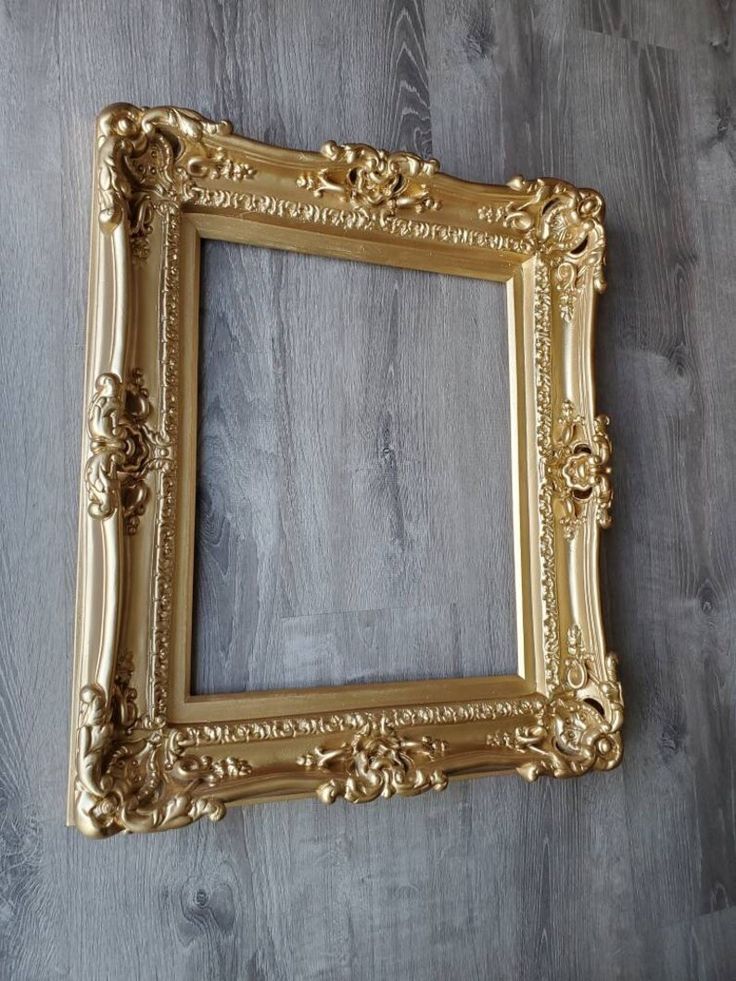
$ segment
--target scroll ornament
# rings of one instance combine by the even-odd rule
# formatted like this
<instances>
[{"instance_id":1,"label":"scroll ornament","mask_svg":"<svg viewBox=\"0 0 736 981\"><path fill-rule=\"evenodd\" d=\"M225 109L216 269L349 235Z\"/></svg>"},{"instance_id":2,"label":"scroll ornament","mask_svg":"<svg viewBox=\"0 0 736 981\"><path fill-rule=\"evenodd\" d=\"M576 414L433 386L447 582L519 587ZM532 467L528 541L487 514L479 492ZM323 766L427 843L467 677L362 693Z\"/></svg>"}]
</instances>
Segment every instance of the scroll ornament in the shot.
<instances>
[{"instance_id":1,"label":"scroll ornament","mask_svg":"<svg viewBox=\"0 0 736 981\"><path fill-rule=\"evenodd\" d=\"M532 753L533 759L517 768L521 776L530 781L544 774L560 778L580 775L592 769L610 770L618 764L622 754L621 729L623 722L623 697L617 674L617 661L614 655L606 655L601 670L596 658L584 649L580 628L574 624L568 631L567 654L563 664L561 684L554 690L532 726L517 728L512 745L518 752Z\"/></svg>"},{"instance_id":2,"label":"scroll ornament","mask_svg":"<svg viewBox=\"0 0 736 981\"><path fill-rule=\"evenodd\" d=\"M610 469L611 443L606 430L610 420L603 414L594 419L590 438L586 434L586 420L576 412L572 402L564 400L557 424L557 432L547 459L547 470L551 480L554 494L561 510L560 520L566 539L572 540L583 520L589 505L594 505L598 524L605 529L610 526L613 495L610 480Z\"/></svg>"},{"instance_id":3,"label":"scroll ornament","mask_svg":"<svg viewBox=\"0 0 736 981\"><path fill-rule=\"evenodd\" d=\"M166 466L169 455L169 444L146 423L152 409L141 371L135 371L125 384L117 374L109 372L98 375L88 408L87 425L91 450L85 466L85 484L88 500L88 512L94 518L104 520L121 508L127 534L135 534L150 495L145 476L152 470Z\"/></svg>"},{"instance_id":4,"label":"scroll ornament","mask_svg":"<svg viewBox=\"0 0 736 981\"><path fill-rule=\"evenodd\" d=\"M93 837L108 837L119 832L159 831L183 826L203 817L218 821L226 811L221 802L207 795L207 791L226 779L250 775L251 768L247 762L233 757L215 761L210 756L185 755L190 743L175 729L167 729L163 720L140 719L136 703L136 690L130 686L129 667L122 663L109 697L99 684L86 685L81 691L76 753L76 822L81 831Z\"/></svg>"},{"instance_id":5,"label":"scroll ornament","mask_svg":"<svg viewBox=\"0 0 736 981\"><path fill-rule=\"evenodd\" d=\"M507 210L505 220L508 226L528 235L534 239L541 254L549 263L559 298L560 318L568 325L572 324L576 303L589 276L596 292L601 293L606 287L604 272L605 252L605 235L603 225L605 207L601 194L586 188L577 188L565 182L542 178L530 181L518 176L509 181L509 187L532 196L516 209Z\"/></svg>"},{"instance_id":6,"label":"scroll ornament","mask_svg":"<svg viewBox=\"0 0 736 981\"><path fill-rule=\"evenodd\" d=\"M332 803L340 797L351 803L363 803L375 800L380 797L389 798L395 795L406 797L415 796L429 790L444 790L448 782L447 775L434 763L446 752L446 743L426 736L415 739L404 738L387 724L369 722L348 741L332 751L319 747L297 759L298 764L309 770L337 773L317 788L317 796L324 803Z\"/></svg>"},{"instance_id":7,"label":"scroll ornament","mask_svg":"<svg viewBox=\"0 0 736 981\"><path fill-rule=\"evenodd\" d=\"M100 226L110 233L123 222L127 222L133 256L141 261L148 257L154 212L170 203L180 204L192 198L194 179L223 179L237 182L250 179L258 172L245 159L234 158L221 147L207 143L205 138L227 136L233 131L228 121L214 122L191 110L164 107L148 108L119 103L109 107L98 119L98 189Z\"/></svg>"},{"instance_id":8,"label":"scroll ornament","mask_svg":"<svg viewBox=\"0 0 736 981\"><path fill-rule=\"evenodd\" d=\"M322 169L316 173L303 174L296 180L297 186L309 190L318 198L327 193L333 193L355 207L378 212L382 218L393 217L399 210L411 210L417 213L440 208L440 203L431 193L428 185L421 178L431 179L440 168L436 159L425 160L414 154L404 151L390 153L364 144L339 144L329 140L321 148L322 155L339 167Z\"/></svg>"}]
</instances>

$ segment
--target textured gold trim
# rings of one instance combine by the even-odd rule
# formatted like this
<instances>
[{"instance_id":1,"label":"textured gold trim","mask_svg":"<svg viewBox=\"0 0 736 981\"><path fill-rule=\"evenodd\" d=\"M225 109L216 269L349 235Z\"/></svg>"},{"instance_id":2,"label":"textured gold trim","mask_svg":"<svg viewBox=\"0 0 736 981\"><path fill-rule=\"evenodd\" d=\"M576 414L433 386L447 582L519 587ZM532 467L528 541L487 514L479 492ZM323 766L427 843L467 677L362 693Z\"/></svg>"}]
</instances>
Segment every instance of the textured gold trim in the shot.
<instances>
[{"instance_id":1,"label":"textured gold trim","mask_svg":"<svg viewBox=\"0 0 736 981\"><path fill-rule=\"evenodd\" d=\"M595 191L587 188L579 189L565 182L543 179L529 181L517 175L508 183L511 188L525 192L530 197L510 219L511 226L534 236L540 253L549 263L557 290L560 316L568 324L572 323L576 301L589 281L597 293L603 292L606 286L604 274L605 238L602 222L604 211L603 198Z\"/></svg>"},{"instance_id":2,"label":"textured gold trim","mask_svg":"<svg viewBox=\"0 0 736 981\"><path fill-rule=\"evenodd\" d=\"M219 179L237 182L255 177L256 171L245 159L234 159L219 147L204 144L203 136L221 137L232 133L232 126L228 121L213 122L190 110L167 107L143 109L122 103L108 107L98 118L98 174L99 220L104 230L111 231L127 217L133 255L141 260L147 258L154 209L162 200L181 203L189 199L194 178Z\"/></svg>"},{"instance_id":3,"label":"textured gold trim","mask_svg":"<svg viewBox=\"0 0 736 981\"><path fill-rule=\"evenodd\" d=\"M614 658L606 652L600 607L597 565L599 529L610 523L610 446L606 416L596 415L591 360L596 296L604 289L603 201L598 193L556 180L513 180L505 187L472 184L444 176L435 161L358 144L325 144L320 155L272 147L232 135L231 126L176 107L141 108L121 103L104 110L98 118L87 359L87 410L84 432L73 725L70 778L70 821L90 836L178 827L204 816L217 820L228 804L316 793L320 799L359 802L444 788L451 777L505 770L562 777L614 766L621 757L622 698ZM192 699L187 691L196 387L191 340L196 332L196 250L199 235L501 281L508 283L514 421L512 443L520 677L451 680Z\"/></svg>"},{"instance_id":4,"label":"textured gold trim","mask_svg":"<svg viewBox=\"0 0 736 981\"><path fill-rule=\"evenodd\" d=\"M492 702L470 702L458 704L409 705L382 711L336 712L329 716L284 717L272 719L238 723L204 724L184 727L181 732L193 746L258 742L328 735L361 730L368 726L376 730L387 729L464 725L480 722L494 722L539 714L545 703L539 694L517 699L505 699Z\"/></svg>"}]
</instances>

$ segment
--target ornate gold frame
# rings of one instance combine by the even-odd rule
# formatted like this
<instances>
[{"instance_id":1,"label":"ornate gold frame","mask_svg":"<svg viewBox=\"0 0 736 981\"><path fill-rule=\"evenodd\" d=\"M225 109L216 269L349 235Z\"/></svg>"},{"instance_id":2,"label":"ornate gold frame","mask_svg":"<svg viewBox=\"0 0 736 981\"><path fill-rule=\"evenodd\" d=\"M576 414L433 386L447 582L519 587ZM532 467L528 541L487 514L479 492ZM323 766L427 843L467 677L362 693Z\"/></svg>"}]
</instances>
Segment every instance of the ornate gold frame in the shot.
<instances>
[{"instance_id":1,"label":"ornate gold frame","mask_svg":"<svg viewBox=\"0 0 736 981\"><path fill-rule=\"evenodd\" d=\"M360 802L443 789L452 777L515 770L531 781L541 774L564 777L616 766L621 756L622 697L614 657L606 652L600 606L598 570L599 529L610 524L610 449L606 416L595 416L591 352L597 296L604 288L603 199L595 192L555 180L514 178L507 186L484 186L442 175L436 161L354 145L325 144L320 154L281 149L235 136L226 122L212 122L189 110L113 104L97 120L91 249L69 809L68 821L92 837L179 827L204 816L218 820L228 804L317 794L320 800ZM498 281L507 283L512 411L512 457L519 675L194 697L189 684L193 552L199 242L204 237Z\"/></svg>"}]
</instances>

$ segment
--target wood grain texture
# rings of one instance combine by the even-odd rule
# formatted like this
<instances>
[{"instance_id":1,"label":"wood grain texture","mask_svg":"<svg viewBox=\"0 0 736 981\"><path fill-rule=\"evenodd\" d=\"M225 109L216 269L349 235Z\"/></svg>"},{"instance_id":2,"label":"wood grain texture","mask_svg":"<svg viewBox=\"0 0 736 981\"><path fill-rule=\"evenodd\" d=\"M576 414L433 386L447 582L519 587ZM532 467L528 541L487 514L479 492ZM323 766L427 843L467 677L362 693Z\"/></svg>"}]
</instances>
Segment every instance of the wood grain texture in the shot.
<instances>
[{"instance_id":1,"label":"wood grain texture","mask_svg":"<svg viewBox=\"0 0 736 981\"><path fill-rule=\"evenodd\" d=\"M736 521L731 500L736 468L733 242L735 238L733 10L717 0L616 0L363 2L94 2L11 0L0 8L0 114L5 192L0 201L0 407L0 700L4 751L0 760L0 976L12 979L85 978L420 979L727 979L733 977L736 895L734 746L736 742ZM163 835L94 843L63 827L74 574L92 120L100 106L118 99L194 106L261 140L315 148L329 136L434 153L449 172L490 182L549 173L602 189L608 201L609 291L601 304L598 367L601 408L611 414L616 467L615 527L605 536L603 568L610 642L619 652L627 703L626 758L615 774L526 787L513 778L453 784L444 794L357 809L306 802L236 810L222 822ZM289 459L276 385L317 416L337 389L325 356L310 363L325 387L321 409L292 360L303 341L274 303L275 277L309 280L269 253L233 249L215 271L232 291L214 302L206 373L252 392L255 423L224 400L219 425L239 428L245 462L262 455L257 501L265 499L272 461ZM312 580L308 548L289 538L294 573L271 597L289 613L283 645L319 676L337 649L363 651L371 670L391 670L382 653L396 643L423 648L425 635L453 637L454 621L438 598L440 552L429 558L422 617L364 612L368 588L332 540L341 578ZM355 324L346 327L360 357L340 448L347 465L375 458L388 332L362 348ZM202 522L222 608L247 594L227 581L235 547L225 545L214 502ZM369 507L386 506L386 474L379 470L383 497L366 485L356 501L360 542L370 542ZM288 501L291 522L313 501L326 523L335 474L313 498L302 485ZM417 352L415 380L431 378L443 320L432 316L433 349ZM228 535L247 544L248 527L266 529L242 500ZM430 386L415 393L433 440L442 438ZM416 516L420 484L406 468L399 483ZM203 684L222 684L234 665L213 661ZM217 347L218 337L238 346L239 376ZM382 292L364 270L362 288L380 304ZM265 644L256 665L264 684L270 681ZM339 339L337 320L325 317L326 343ZM441 301L416 287L417 310ZM342 619L336 599L349 599L358 613ZM453 302L477 311L472 289ZM499 627L476 620L475 636ZM269 340L280 333L279 363Z\"/></svg>"},{"instance_id":2,"label":"wood grain texture","mask_svg":"<svg viewBox=\"0 0 736 981\"><path fill-rule=\"evenodd\" d=\"M506 292L503 285L204 242L202 270L199 459L194 671L195 692L233 691L369 681L514 673L517 662L513 582L508 361Z\"/></svg>"}]
</instances>

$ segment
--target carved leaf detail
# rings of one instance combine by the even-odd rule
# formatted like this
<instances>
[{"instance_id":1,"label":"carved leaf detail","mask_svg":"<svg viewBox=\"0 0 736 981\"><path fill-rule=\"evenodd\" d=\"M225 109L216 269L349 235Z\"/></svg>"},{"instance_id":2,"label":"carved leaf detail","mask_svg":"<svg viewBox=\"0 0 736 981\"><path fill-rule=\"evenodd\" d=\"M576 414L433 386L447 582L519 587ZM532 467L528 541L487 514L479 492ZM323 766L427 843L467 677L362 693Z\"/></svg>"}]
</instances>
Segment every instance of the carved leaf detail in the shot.
<instances>
[{"instance_id":1,"label":"carved leaf detail","mask_svg":"<svg viewBox=\"0 0 736 981\"><path fill-rule=\"evenodd\" d=\"M623 697L617 674L617 660L614 655L605 655L602 673L595 658L586 652L582 645L580 628L574 625L568 632L568 645L560 686L552 692L548 701L533 726L517 728L514 738L514 746L518 751L531 752L536 758L519 767L518 771L525 779L532 781L544 774L560 778L580 775L591 769L610 770L618 764L622 754L621 729L623 722Z\"/></svg>"},{"instance_id":2,"label":"carved leaf detail","mask_svg":"<svg viewBox=\"0 0 736 981\"><path fill-rule=\"evenodd\" d=\"M337 775L317 788L317 795L323 803L333 803L339 796L351 803L361 803L373 801L379 797L415 796L429 790L443 790L447 785L447 776L440 768L431 765L446 752L446 743L426 736L415 739L404 738L386 724L377 725L369 722L355 734L351 740L332 750L317 747L312 752L298 758L297 762L306 768L327 772L337 771Z\"/></svg>"},{"instance_id":3,"label":"carved leaf detail","mask_svg":"<svg viewBox=\"0 0 736 981\"><path fill-rule=\"evenodd\" d=\"M184 203L192 196L193 179L240 181L252 178L257 172L245 159L232 159L223 147L206 142L206 137L218 137L230 134L233 126L227 121L214 122L191 110L168 107L147 108L121 103L109 106L98 118L98 187L100 224L105 231L113 231L123 220L127 220L133 256L138 259L147 259L154 212L164 202Z\"/></svg>"},{"instance_id":4,"label":"carved leaf detail","mask_svg":"<svg viewBox=\"0 0 736 981\"><path fill-rule=\"evenodd\" d=\"M429 186L421 178L431 178L439 169L439 163L433 159L425 160L409 152L390 152L363 144L338 144L330 140L321 147L321 154L335 164L345 165L339 169L325 168L315 173L302 174L296 181L298 186L311 191L318 198L327 192L336 194L355 207L379 212L386 217L392 217L398 210L407 209L419 213L428 210L436 210L441 206L439 201L430 194Z\"/></svg>"},{"instance_id":5,"label":"carved leaf detail","mask_svg":"<svg viewBox=\"0 0 736 981\"><path fill-rule=\"evenodd\" d=\"M554 284L558 292L560 315L564 323L572 323L575 305L589 275L597 292L603 292L606 286L604 273L605 253L605 237L603 222L605 208L602 197L595 191L585 188L577 188L566 182L547 179L527 180L522 177L514 177L509 183L509 187L530 196L528 200L519 204L516 209L505 207L503 217L503 223L516 230L534 238L552 270ZM486 220L497 220L499 216L480 208L479 217Z\"/></svg>"},{"instance_id":6,"label":"carved leaf detail","mask_svg":"<svg viewBox=\"0 0 736 981\"><path fill-rule=\"evenodd\" d=\"M88 408L87 425L90 444L90 453L85 466L85 483L88 500L88 512L93 518L105 520L122 507L125 531L135 534L150 495L145 479L149 471L166 465L170 446L146 424L151 408L141 372L134 372L126 384L115 373L102 373L96 380Z\"/></svg>"},{"instance_id":7,"label":"carved leaf detail","mask_svg":"<svg viewBox=\"0 0 736 981\"><path fill-rule=\"evenodd\" d=\"M215 762L211 757L185 755L188 744L178 731L139 717L136 705L136 693L123 672L117 678L109 698L98 684L86 685L80 693L80 713L77 734L75 794L77 827L91 837L108 837L119 832L146 832L181 827L203 817L218 821L226 812L222 802L207 796L206 791L227 778L247 776L252 772L248 762L231 757Z\"/></svg>"},{"instance_id":8,"label":"carved leaf detail","mask_svg":"<svg viewBox=\"0 0 736 981\"><path fill-rule=\"evenodd\" d=\"M595 506L597 522L605 528L610 526L613 495L610 480L611 469L610 460L612 449L607 430L609 419L603 414L595 418L591 432L588 437L585 419L577 413L570 400L564 400L551 450L547 458L547 469L561 513L560 521L566 538L570 540L574 537L590 505Z\"/></svg>"}]
</instances>

